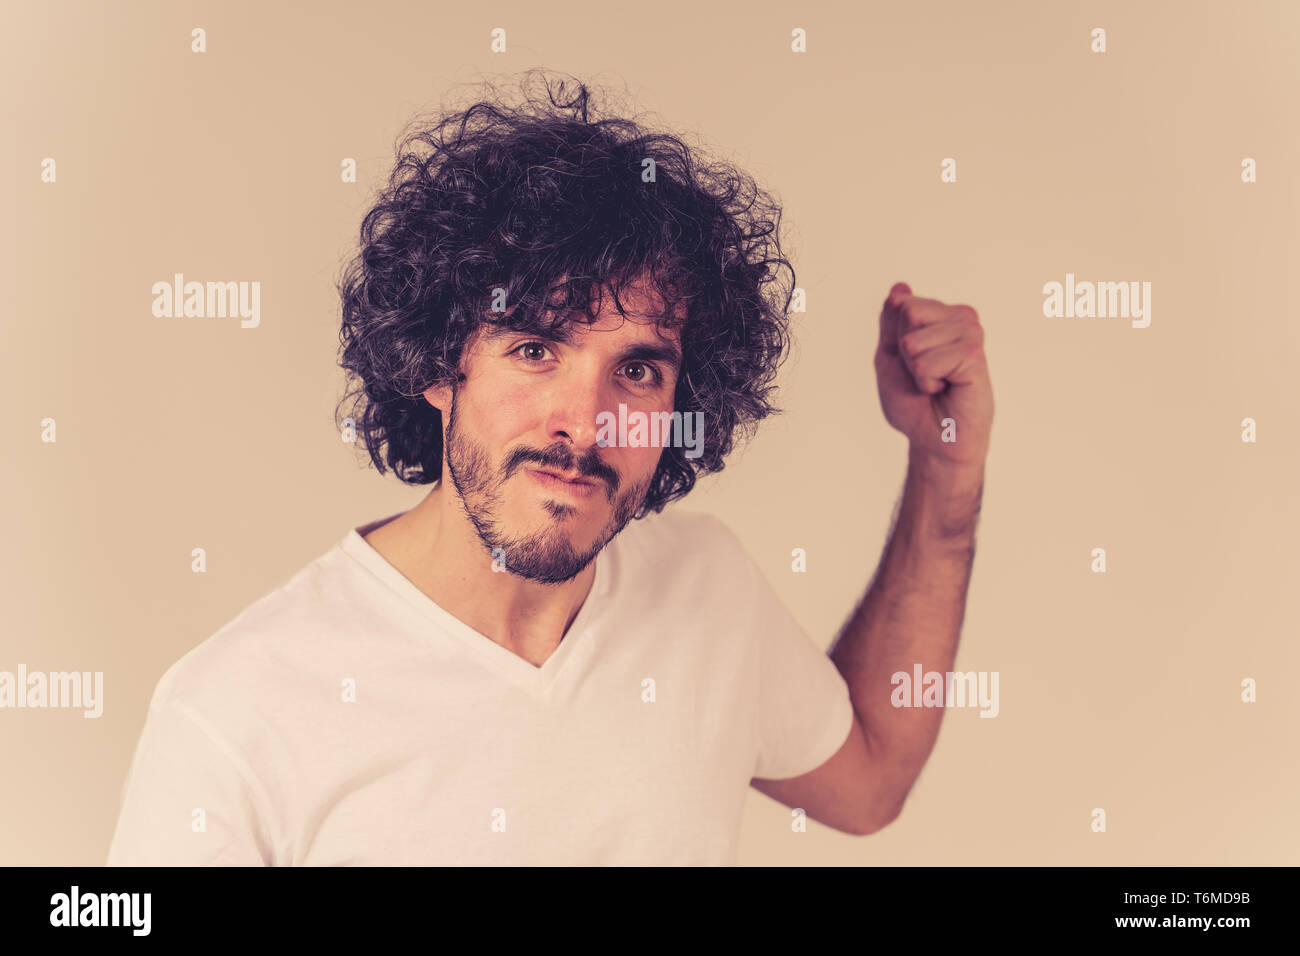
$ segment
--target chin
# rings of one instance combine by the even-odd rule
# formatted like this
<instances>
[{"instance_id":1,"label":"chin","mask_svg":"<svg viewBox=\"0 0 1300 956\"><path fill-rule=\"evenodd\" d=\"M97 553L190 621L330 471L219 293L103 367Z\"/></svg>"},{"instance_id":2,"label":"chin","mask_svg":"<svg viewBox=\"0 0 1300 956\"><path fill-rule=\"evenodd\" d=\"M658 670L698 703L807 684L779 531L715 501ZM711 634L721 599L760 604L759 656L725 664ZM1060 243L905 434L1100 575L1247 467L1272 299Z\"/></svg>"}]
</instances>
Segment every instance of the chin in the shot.
<instances>
[{"instance_id":1,"label":"chin","mask_svg":"<svg viewBox=\"0 0 1300 956\"><path fill-rule=\"evenodd\" d=\"M598 506L587 506L551 499L544 499L539 502L530 502L514 512L521 517L509 523L512 531L527 536L542 534L549 536L558 536L567 539L576 546L583 544L587 538L595 534L608 518L607 510Z\"/></svg>"}]
</instances>

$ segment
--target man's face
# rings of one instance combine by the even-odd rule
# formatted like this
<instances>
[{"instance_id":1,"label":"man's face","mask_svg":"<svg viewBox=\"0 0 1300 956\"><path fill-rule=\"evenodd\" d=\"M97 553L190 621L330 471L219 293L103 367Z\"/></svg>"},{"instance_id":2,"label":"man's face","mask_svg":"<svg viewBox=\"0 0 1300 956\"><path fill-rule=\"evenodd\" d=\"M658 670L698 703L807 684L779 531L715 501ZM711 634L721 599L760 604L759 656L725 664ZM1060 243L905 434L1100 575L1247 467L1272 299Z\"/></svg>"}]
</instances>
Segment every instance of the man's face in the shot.
<instances>
[{"instance_id":1,"label":"man's face","mask_svg":"<svg viewBox=\"0 0 1300 956\"><path fill-rule=\"evenodd\" d=\"M624 526L642 504L663 450L658 446L620 447L616 440L597 445L599 414L605 411L618 419L620 403L628 414L672 412L680 360L680 336L674 329L659 335L647 300L632 291L620 296L631 316L623 318L607 292L595 324L569 323L558 340L484 325L470 341L461 364L463 379L454 389L431 389L425 396L445 411L444 443L447 471L484 546L512 573L538 582L557 583L573 579ZM575 479L572 483L544 472Z\"/></svg>"}]
</instances>

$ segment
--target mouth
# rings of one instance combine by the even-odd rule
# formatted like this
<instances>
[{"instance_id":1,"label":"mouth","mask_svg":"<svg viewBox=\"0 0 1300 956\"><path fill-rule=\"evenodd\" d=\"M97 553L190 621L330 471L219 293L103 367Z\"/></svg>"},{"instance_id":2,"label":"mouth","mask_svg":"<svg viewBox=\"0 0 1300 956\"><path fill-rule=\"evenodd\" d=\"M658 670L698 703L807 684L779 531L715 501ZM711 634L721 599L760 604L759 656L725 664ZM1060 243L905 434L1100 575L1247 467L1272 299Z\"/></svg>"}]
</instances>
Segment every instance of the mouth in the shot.
<instances>
[{"instance_id":1,"label":"mouth","mask_svg":"<svg viewBox=\"0 0 1300 956\"><path fill-rule=\"evenodd\" d=\"M563 491L578 497L587 497L595 491L598 485L592 480L575 474L568 475L545 469L528 469L528 473L533 479L552 491Z\"/></svg>"}]
</instances>

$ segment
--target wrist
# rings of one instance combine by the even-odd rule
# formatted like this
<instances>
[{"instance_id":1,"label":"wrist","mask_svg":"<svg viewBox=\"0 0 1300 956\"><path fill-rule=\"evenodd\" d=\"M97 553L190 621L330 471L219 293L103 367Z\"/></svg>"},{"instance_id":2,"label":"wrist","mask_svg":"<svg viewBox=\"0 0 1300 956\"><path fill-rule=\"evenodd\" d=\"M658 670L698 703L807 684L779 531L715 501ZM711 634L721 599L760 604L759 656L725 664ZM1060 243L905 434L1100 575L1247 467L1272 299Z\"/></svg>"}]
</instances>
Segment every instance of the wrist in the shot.
<instances>
[{"instance_id":1,"label":"wrist","mask_svg":"<svg viewBox=\"0 0 1300 956\"><path fill-rule=\"evenodd\" d=\"M983 459L971 461L956 461L913 444L908 446L908 475L914 475L934 490L957 493L969 492L984 485L985 466Z\"/></svg>"},{"instance_id":2,"label":"wrist","mask_svg":"<svg viewBox=\"0 0 1300 956\"><path fill-rule=\"evenodd\" d=\"M984 480L984 462L954 462L913 446L909 450L906 485L908 493L915 499L920 520L917 530L927 538L955 544L972 542L981 505Z\"/></svg>"}]
</instances>

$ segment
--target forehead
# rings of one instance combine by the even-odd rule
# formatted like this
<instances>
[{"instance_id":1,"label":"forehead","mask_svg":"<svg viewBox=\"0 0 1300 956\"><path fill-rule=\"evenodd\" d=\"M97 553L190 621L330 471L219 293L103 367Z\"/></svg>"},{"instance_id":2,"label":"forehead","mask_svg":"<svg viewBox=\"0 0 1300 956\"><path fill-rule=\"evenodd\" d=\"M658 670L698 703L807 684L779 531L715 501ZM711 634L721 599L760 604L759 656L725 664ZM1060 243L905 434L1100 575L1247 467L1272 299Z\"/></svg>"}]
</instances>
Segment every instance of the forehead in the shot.
<instances>
[{"instance_id":1,"label":"forehead","mask_svg":"<svg viewBox=\"0 0 1300 956\"><path fill-rule=\"evenodd\" d=\"M594 323L572 321L544 332L525 332L486 323L480 327L475 336L475 347L490 348L493 344L509 339L534 338L615 356L620 359L650 359L662 361L675 368L680 368L682 360L679 330L669 327L659 330L654 319L626 318L617 315L611 318L603 315Z\"/></svg>"},{"instance_id":2,"label":"forehead","mask_svg":"<svg viewBox=\"0 0 1300 956\"><path fill-rule=\"evenodd\" d=\"M679 302L672 317L668 315L662 301L654 290L641 283L630 283L619 290L619 302L615 302L613 294L606 287L599 299L599 310L594 321L584 314L580 320L569 320L546 332L526 332L497 321L499 315L491 315L477 330L475 337L478 343L489 344L503 337L530 334L582 348L590 346L600 349L621 349L638 344L681 346L680 326L686 309ZM673 350L680 358L680 348Z\"/></svg>"}]
</instances>

